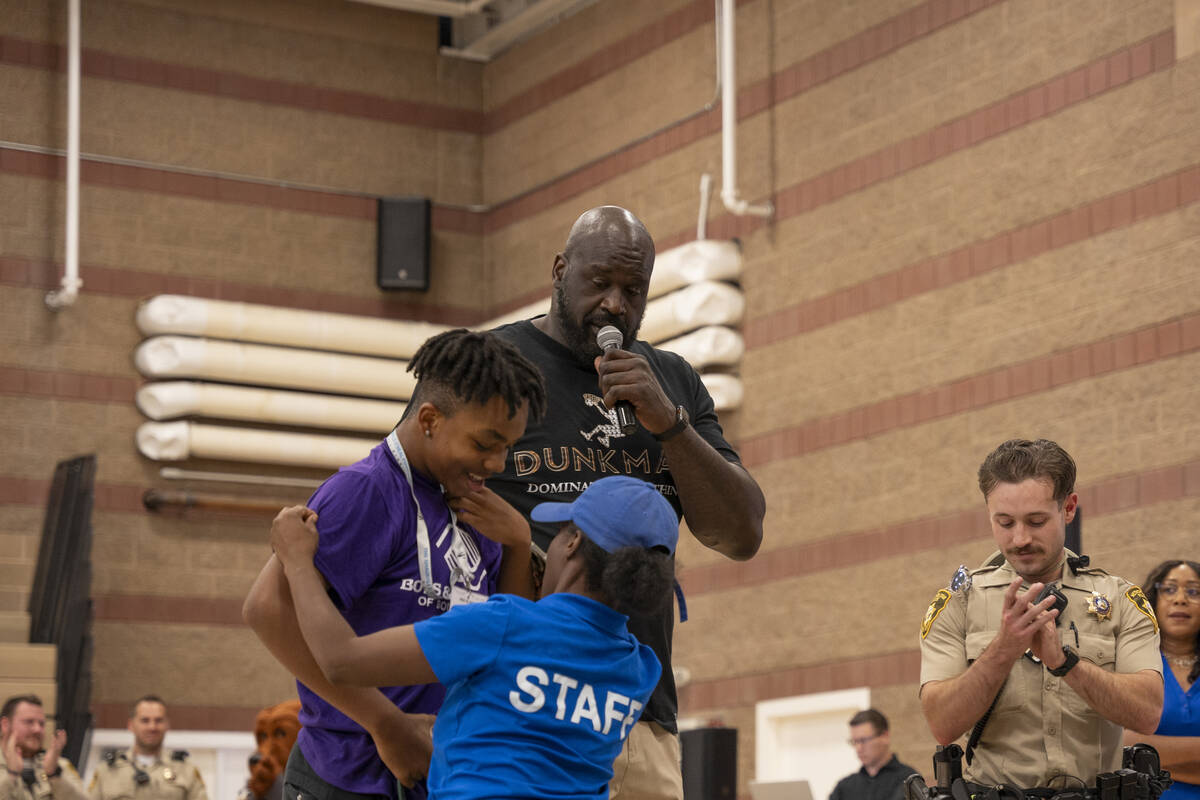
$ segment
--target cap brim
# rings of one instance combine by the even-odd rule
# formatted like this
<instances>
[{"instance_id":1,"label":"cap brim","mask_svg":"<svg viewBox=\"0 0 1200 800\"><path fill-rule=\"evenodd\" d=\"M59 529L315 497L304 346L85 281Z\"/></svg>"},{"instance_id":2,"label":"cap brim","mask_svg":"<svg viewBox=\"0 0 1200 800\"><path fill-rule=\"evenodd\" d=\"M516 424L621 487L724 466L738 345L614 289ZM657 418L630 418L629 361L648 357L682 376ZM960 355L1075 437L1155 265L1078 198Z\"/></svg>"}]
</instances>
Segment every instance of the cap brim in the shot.
<instances>
[{"instance_id":1,"label":"cap brim","mask_svg":"<svg viewBox=\"0 0 1200 800\"><path fill-rule=\"evenodd\" d=\"M533 520L540 522L564 522L572 520L573 503L546 502L537 505L531 510L530 515Z\"/></svg>"}]
</instances>

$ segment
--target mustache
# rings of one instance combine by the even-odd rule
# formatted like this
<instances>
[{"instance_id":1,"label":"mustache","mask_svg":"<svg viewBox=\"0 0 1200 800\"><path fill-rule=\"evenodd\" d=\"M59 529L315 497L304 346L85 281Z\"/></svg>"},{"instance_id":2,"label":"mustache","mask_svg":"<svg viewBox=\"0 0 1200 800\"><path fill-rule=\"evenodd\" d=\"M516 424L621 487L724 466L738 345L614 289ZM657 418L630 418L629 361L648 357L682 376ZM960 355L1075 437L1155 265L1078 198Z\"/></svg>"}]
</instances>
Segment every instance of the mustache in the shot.
<instances>
[{"instance_id":1,"label":"mustache","mask_svg":"<svg viewBox=\"0 0 1200 800\"><path fill-rule=\"evenodd\" d=\"M1010 548L1006 553L1014 555L1027 555L1038 554L1043 552L1042 548L1031 545L1018 548Z\"/></svg>"},{"instance_id":2,"label":"mustache","mask_svg":"<svg viewBox=\"0 0 1200 800\"><path fill-rule=\"evenodd\" d=\"M603 327L607 325L611 325L619 330L623 336L627 336L628 333L623 319L606 313L599 313L589 316L586 320L587 324Z\"/></svg>"}]
</instances>

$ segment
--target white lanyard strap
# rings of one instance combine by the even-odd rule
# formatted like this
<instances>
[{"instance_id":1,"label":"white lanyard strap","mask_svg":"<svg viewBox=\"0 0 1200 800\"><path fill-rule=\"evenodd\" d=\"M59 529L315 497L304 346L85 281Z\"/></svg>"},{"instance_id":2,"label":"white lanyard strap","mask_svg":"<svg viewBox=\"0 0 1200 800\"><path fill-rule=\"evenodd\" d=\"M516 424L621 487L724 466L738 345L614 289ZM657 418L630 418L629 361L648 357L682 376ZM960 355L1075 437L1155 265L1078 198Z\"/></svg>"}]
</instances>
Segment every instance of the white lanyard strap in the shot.
<instances>
[{"instance_id":1,"label":"white lanyard strap","mask_svg":"<svg viewBox=\"0 0 1200 800\"><path fill-rule=\"evenodd\" d=\"M398 438L397 433L393 430L388 436L386 440L390 453L406 478L416 513L416 539L418 555L418 561L423 593L431 597L440 597L441 593L434 582L432 574L432 559L428 528L415 491L414 480L411 467ZM453 509L449 509L450 525L456 540L459 534L456 516ZM457 575L451 575L451 584L456 579Z\"/></svg>"}]
</instances>

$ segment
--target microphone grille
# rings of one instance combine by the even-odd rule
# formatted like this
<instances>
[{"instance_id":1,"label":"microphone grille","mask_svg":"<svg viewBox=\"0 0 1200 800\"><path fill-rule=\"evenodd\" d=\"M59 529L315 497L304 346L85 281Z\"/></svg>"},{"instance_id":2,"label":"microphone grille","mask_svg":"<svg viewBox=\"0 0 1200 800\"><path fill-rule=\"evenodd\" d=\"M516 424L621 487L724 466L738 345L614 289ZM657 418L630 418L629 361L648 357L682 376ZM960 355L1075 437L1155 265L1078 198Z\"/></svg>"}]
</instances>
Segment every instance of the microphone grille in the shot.
<instances>
[{"instance_id":1,"label":"microphone grille","mask_svg":"<svg viewBox=\"0 0 1200 800\"><path fill-rule=\"evenodd\" d=\"M603 327L597 332L596 341L601 350L606 350L610 348L619 348L623 346L624 338L623 334L615 326L609 325Z\"/></svg>"}]
</instances>

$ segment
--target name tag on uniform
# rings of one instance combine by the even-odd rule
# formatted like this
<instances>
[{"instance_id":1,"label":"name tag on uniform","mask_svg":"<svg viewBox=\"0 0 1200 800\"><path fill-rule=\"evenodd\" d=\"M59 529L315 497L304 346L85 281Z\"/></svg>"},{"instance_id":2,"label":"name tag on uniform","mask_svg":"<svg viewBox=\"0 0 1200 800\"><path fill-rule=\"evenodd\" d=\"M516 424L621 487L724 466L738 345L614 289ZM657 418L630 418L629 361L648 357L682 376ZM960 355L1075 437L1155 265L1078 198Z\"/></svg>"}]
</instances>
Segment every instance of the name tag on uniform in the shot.
<instances>
[{"instance_id":1,"label":"name tag on uniform","mask_svg":"<svg viewBox=\"0 0 1200 800\"><path fill-rule=\"evenodd\" d=\"M489 599L487 595L477 592L472 591L460 585L457 585L452 588L450 598L451 607L462 605L485 602Z\"/></svg>"}]
</instances>

